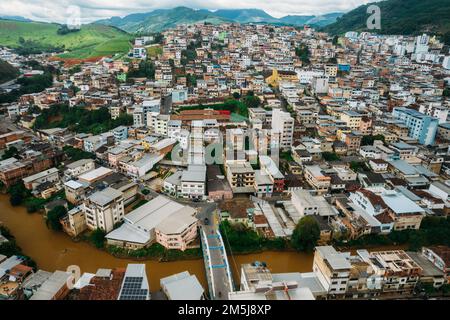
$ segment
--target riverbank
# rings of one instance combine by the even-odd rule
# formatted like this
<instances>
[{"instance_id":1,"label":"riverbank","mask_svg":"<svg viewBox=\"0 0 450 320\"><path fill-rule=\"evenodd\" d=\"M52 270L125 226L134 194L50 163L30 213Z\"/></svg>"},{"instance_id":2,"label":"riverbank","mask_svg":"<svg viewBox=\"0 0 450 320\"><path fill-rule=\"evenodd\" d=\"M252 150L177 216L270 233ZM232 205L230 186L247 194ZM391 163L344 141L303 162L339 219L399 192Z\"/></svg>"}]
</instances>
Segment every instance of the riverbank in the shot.
<instances>
[{"instance_id":1,"label":"riverbank","mask_svg":"<svg viewBox=\"0 0 450 320\"><path fill-rule=\"evenodd\" d=\"M78 265L82 273L87 272L94 273L100 268L122 268L137 261L146 264L146 269L152 291L158 291L160 287L160 279L180 272L187 271L196 276L204 288L208 288L205 272L203 259L199 258L164 262L146 257L138 258L116 257L104 250L98 249L86 241L74 241L64 233L54 231L46 227L41 214L28 214L24 207L14 207L10 205L8 196L0 194L0 221L10 230L23 253L33 258L40 269L52 272L56 270L66 270L69 265ZM298 272L312 272L313 253L303 253L289 250L279 251L270 250L254 253L238 254L234 253L228 257L234 280L236 284L240 284L240 277L241 265L258 261L265 262L273 273ZM372 247L369 251L388 250L394 248L387 246Z\"/></svg>"},{"instance_id":2,"label":"riverbank","mask_svg":"<svg viewBox=\"0 0 450 320\"><path fill-rule=\"evenodd\" d=\"M8 195L0 195L0 220L11 232L15 237L17 243L25 254L33 258L41 269L49 271L64 270L71 265L78 265L82 272L94 273L100 268L112 268L125 267L129 263L135 263L139 261L145 264L152 292L160 289L159 279L181 272L186 271L196 276L206 290L207 286L203 259L199 258L166 262L146 258L132 259L124 257L120 258L112 255L105 250L100 250L85 241L74 241L64 233L54 231L46 227L41 214L29 214L24 207L11 207ZM236 283L240 283L240 265L246 263L251 263L257 260L266 262L270 269L275 273L288 272L311 272L313 255L293 252L279 252L267 251L262 253L229 256L229 261Z\"/></svg>"}]
</instances>

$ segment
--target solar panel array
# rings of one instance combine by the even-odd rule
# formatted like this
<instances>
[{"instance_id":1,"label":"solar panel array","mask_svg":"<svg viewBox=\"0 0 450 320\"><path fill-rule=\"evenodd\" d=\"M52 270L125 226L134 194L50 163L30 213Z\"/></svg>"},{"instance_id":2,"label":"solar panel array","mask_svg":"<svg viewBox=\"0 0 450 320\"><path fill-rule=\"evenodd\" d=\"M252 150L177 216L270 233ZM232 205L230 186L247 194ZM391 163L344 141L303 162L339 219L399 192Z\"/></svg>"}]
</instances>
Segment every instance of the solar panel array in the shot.
<instances>
[{"instance_id":1,"label":"solar panel array","mask_svg":"<svg viewBox=\"0 0 450 320\"><path fill-rule=\"evenodd\" d=\"M148 289L142 289L142 287L143 277L126 277L123 284L121 294L119 299L122 300L146 300L148 296Z\"/></svg>"}]
</instances>

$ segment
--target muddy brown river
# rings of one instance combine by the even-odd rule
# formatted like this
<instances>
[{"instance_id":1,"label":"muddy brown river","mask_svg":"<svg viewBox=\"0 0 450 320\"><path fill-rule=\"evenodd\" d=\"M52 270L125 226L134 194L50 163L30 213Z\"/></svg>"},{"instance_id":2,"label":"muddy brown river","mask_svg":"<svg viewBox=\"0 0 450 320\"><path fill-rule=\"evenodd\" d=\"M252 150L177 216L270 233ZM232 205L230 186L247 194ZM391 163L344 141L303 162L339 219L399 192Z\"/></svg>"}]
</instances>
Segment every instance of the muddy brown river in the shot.
<instances>
[{"instance_id":1,"label":"muddy brown river","mask_svg":"<svg viewBox=\"0 0 450 320\"><path fill-rule=\"evenodd\" d=\"M24 207L11 207L8 196L0 194L0 222L9 229L15 237L17 243L22 249L24 253L36 261L39 268L47 271L64 270L70 265L78 265L82 272L95 273L98 268L106 268L125 267L129 263L137 263L133 260L116 258L106 252L99 250L85 242L74 242L65 233L52 231L48 229L41 214L28 214ZM240 265L244 263L250 263L257 260L266 262L271 271L276 273L287 272L312 272L312 266L313 254L290 252L265 252L260 254L238 255L233 258L228 257L236 284L239 284ZM202 259L195 260L168 262L161 262L149 260L137 262L146 264L147 273L152 291L156 291L160 289L159 279L185 270L195 275L207 291L207 287L204 264Z\"/></svg>"}]
</instances>

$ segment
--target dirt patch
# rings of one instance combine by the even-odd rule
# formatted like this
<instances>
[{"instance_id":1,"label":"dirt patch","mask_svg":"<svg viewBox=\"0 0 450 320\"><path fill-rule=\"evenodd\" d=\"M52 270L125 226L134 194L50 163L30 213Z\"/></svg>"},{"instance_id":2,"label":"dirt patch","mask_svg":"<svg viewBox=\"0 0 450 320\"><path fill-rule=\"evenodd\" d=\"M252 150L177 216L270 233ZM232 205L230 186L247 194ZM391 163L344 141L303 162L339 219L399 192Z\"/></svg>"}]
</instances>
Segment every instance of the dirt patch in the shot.
<instances>
[{"instance_id":1,"label":"dirt patch","mask_svg":"<svg viewBox=\"0 0 450 320\"><path fill-rule=\"evenodd\" d=\"M234 198L231 200L226 200L222 201L219 205L220 210L228 212L232 218L246 218L247 216L247 209L250 208L254 208L254 205L252 201L248 198Z\"/></svg>"},{"instance_id":2,"label":"dirt patch","mask_svg":"<svg viewBox=\"0 0 450 320\"><path fill-rule=\"evenodd\" d=\"M51 57L50 60L53 61L60 61L64 62L64 66L66 67L70 67L76 65L84 63L95 63L102 59L105 56L97 56L99 57L94 57L82 59L67 58L55 57Z\"/></svg>"}]
</instances>

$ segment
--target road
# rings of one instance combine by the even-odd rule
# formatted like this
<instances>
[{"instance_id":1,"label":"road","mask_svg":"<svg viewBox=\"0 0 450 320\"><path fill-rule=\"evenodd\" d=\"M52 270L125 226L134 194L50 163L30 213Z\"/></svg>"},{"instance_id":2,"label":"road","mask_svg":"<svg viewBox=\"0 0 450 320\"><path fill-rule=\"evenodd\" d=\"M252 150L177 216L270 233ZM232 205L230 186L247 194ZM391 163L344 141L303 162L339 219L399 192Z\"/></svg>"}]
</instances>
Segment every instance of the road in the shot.
<instances>
[{"instance_id":1,"label":"road","mask_svg":"<svg viewBox=\"0 0 450 320\"><path fill-rule=\"evenodd\" d=\"M210 288L210 297L214 300L228 300L228 294L232 289L232 281L229 280L231 276L225 247L219 231L219 217L217 211L217 203L213 202L196 202L186 199L175 199L171 198L179 203L196 208L198 212L196 216L200 223L199 230L206 235L207 246L203 245L203 249L209 248L208 252L204 252L205 265L208 281L212 283L212 291ZM160 195L149 187L144 183L139 183L140 192L144 189L151 191L145 196L146 200L150 200Z\"/></svg>"},{"instance_id":2,"label":"road","mask_svg":"<svg viewBox=\"0 0 450 320\"><path fill-rule=\"evenodd\" d=\"M200 230L203 230L206 236L207 246L209 249L209 257L204 257L209 263L206 272L210 282L212 283L213 289L210 293L211 300L228 300L228 293L233 290L230 277L228 260L226 254L226 250L218 229L218 222L219 218L216 209L216 203L211 203L215 206L205 206L199 215L203 219L200 219L201 225ZM204 217L208 217L209 221L205 222Z\"/></svg>"},{"instance_id":3,"label":"road","mask_svg":"<svg viewBox=\"0 0 450 320\"><path fill-rule=\"evenodd\" d=\"M7 82L1 83L0 85L0 89L4 89L16 83L16 81L18 78L11 80Z\"/></svg>"}]
</instances>

